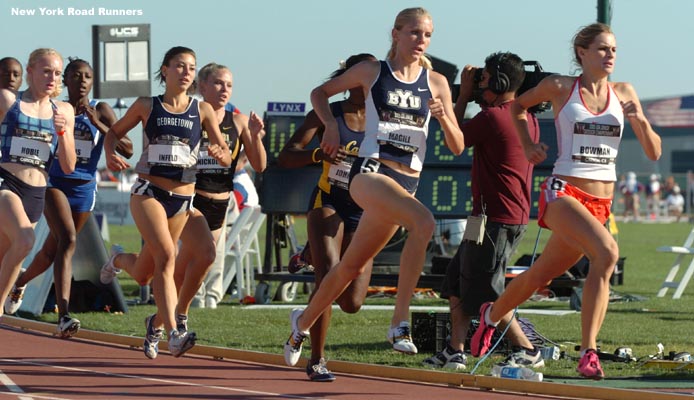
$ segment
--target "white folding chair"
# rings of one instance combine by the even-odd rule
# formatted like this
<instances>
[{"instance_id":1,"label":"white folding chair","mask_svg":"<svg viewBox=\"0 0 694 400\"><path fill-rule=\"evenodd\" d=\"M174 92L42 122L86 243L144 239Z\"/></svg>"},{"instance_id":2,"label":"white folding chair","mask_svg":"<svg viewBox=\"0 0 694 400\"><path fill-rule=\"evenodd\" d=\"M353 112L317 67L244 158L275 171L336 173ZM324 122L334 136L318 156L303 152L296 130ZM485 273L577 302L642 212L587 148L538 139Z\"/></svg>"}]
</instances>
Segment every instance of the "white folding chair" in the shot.
<instances>
[{"instance_id":1,"label":"white folding chair","mask_svg":"<svg viewBox=\"0 0 694 400\"><path fill-rule=\"evenodd\" d=\"M242 299L253 292L254 280L254 275L253 264L259 268L262 266L260 256L258 233L266 217L261 211L261 206L246 206L241 212L238 218L234 223L227 237L226 245L225 268L229 273L224 276L224 290L227 290L234 276L236 277L238 296ZM251 262L251 256L254 256L254 263Z\"/></svg>"},{"instance_id":2,"label":"white folding chair","mask_svg":"<svg viewBox=\"0 0 694 400\"><path fill-rule=\"evenodd\" d=\"M659 252L665 252L678 254L666 277L657 295L659 297L664 297L669 288L676 288L672 299L679 299L682 295L686 287L694 274L694 257L691 260L687 269L679 282L675 279L685 256L694 256L694 248L692 246L694 243L694 225L687 238L682 246L662 246L655 249Z\"/></svg>"}]
</instances>

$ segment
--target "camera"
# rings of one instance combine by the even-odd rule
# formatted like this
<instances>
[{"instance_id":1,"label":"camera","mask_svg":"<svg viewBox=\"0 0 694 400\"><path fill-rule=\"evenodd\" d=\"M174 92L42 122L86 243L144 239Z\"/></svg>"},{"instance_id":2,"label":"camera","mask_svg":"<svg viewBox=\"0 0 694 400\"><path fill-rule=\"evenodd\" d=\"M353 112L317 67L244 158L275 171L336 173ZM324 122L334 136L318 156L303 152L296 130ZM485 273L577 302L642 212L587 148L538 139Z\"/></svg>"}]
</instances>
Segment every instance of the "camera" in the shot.
<instances>
[{"instance_id":1,"label":"camera","mask_svg":"<svg viewBox=\"0 0 694 400\"><path fill-rule=\"evenodd\" d=\"M526 68L525 79L516 93L517 96L534 87L543 79L548 76L555 74L550 72L544 72L538 61L524 61L523 64ZM473 91L472 100L479 105L485 105L482 95L485 89L478 86L482 80L482 76L483 68L476 68L475 70L473 79L475 87ZM551 102L544 102L531 107L528 111L532 113L544 112L551 108ZM529 70L528 68L533 68Z\"/></svg>"}]
</instances>

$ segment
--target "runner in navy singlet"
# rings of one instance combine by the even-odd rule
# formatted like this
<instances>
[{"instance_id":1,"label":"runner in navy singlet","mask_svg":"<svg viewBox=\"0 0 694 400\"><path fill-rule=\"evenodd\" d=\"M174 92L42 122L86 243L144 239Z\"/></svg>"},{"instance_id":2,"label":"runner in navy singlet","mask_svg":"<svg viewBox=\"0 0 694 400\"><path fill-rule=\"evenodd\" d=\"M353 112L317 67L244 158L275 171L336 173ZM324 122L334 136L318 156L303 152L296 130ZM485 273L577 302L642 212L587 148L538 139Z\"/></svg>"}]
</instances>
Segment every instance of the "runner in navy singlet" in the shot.
<instances>
[{"instance_id":1,"label":"runner in navy singlet","mask_svg":"<svg viewBox=\"0 0 694 400\"><path fill-rule=\"evenodd\" d=\"M366 128L359 155L350 172L349 191L353 199L364 211L352 241L339 262L325 277L306 309L291 311L291 334L284 347L286 364L295 365L299 360L303 341L309 334L309 329L352 281L362 273L367 262L382 249L400 226L409 231L400 260L398 291L395 308L386 337L394 350L408 354L416 354L417 350L410 335L409 310L411 298L424 265L426 250L435 229L435 221L431 212L414 197L426 150L429 117L437 118L445 135L445 142L454 154L461 154L464 148L464 137L455 119L448 82L444 76L431 70L431 64L425 55L433 33L432 16L423 8L408 8L397 15L391 34L392 44L385 61L365 61L313 90L311 96L314 109L326 128L321 143L321 150L332 158L339 150L339 133L328 100L331 96L356 87L363 89L366 100Z\"/></svg>"},{"instance_id":2,"label":"runner in navy singlet","mask_svg":"<svg viewBox=\"0 0 694 400\"><path fill-rule=\"evenodd\" d=\"M231 154L220 133L216 116L210 105L188 96L187 92L195 77L196 56L193 50L181 46L171 48L165 55L159 71L160 82L165 84L165 93L159 96L138 98L119 121L112 126L105 139L104 149L109 170L120 171L129 167L129 163L115 153L116 142L138 124L144 124L144 148L136 167L139 177L131 192L131 213L144 242L140 255L122 253L122 248L113 248L111 260L101 268L101 283L109 283L123 268L142 285L151 282L158 313L146 318L145 356L155 358L158 353L158 344L166 330L168 335L169 351L178 358L195 344L195 332L178 332L176 325L175 310L178 297L173 277L177 244L183 228L189 216L194 192L198 153L203 127L208 133L211 142L207 152L224 166L231 165Z\"/></svg>"}]
</instances>

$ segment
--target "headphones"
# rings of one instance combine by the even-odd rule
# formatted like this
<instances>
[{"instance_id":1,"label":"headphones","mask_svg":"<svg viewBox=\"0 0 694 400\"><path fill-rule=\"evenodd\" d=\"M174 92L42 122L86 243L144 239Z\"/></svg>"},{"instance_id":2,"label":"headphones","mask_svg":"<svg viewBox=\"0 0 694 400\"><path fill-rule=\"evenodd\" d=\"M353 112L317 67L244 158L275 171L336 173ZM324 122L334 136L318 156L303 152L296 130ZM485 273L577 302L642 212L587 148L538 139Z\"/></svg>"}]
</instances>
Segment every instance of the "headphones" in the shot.
<instances>
[{"instance_id":1,"label":"headphones","mask_svg":"<svg viewBox=\"0 0 694 400\"><path fill-rule=\"evenodd\" d=\"M502 94L508 91L510 87L510 81L509 77L505 73L501 71L501 65L507 57L507 53L503 53L499 58L497 62L494 70L490 71L490 76L488 82L488 89L494 93L498 95Z\"/></svg>"}]
</instances>

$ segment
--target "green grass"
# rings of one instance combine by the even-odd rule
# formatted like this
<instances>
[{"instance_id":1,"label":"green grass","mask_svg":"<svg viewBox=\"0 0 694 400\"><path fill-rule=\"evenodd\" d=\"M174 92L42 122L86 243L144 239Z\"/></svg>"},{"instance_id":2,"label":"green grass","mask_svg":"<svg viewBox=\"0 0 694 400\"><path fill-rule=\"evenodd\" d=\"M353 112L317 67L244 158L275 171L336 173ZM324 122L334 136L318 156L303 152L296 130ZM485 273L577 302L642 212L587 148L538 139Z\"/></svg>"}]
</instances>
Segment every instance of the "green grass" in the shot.
<instances>
[{"instance_id":1,"label":"green grass","mask_svg":"<svg viewBox=\"0 0 694 400\"><path fill-rule=\"evenodd\" d=\"M681 245L692 226L685 223L659 224L620 223L618 238L621 255L625 260L624 284L613 288L618 293L643 296L645 300L610 304L604 325L599 336L599 344L604 351L612 352L619 346L631 347L636 358L656 353L658 343L663 343L666 351L694 351L694 338L691 334L694 303L694 283L689 287L681 299L673 300L670 293L664 298L654 297L676 255L656 252L655 248L662 245ZM238 348L279 354L289 332L288 310L258 309L250 310L228 298L215 310L191 309L190 326L198 335L200 344ZM334 311L326 349L327 358L332 359L417 368L423 368L420 361L429 355L405 356L393 352L384 338L391 315L390 311L364 310L354 315ZM152 305L130 306L129 312L124 314L90 313L77 314L84 328L130 335L144 336L143 319L156 310ZM567 354L575 356L574 344L580 343L580 313L563 316L526 315L541 334L562 345ZM638 368L636 363L624 363L602 362L608 377L623 377L646 376L664 379L694 379L694 373ZM110 226L111 241L122 243L127 250L137 251L140 241L133 227ZM558 361L549 362L544 372L548 377L571 378L576 376L574 360L563 359ZM537 233L537 225L533 222L513 261L520 255L532 253ZM567 301L528 301L521 307L564 310L570 309ZM139 297L139 289L131 278L119 276L126 297ZM412 305L446 306L446 301L438 299L413 299ZM303 219L297 219L297 229L300 242L306 239ZM393 299L367 299L366 304L393 304ZM489 373L493 361L487 361L478 369L478 373ZM57 319L55 314L43 314L40 319L54 323ZM305 304L308 296L301 292L293 303ZM544 230L540 238L539 253L550 233ZM469 358L473 366L477 359Z\"/></svg>"}]
</instances>

